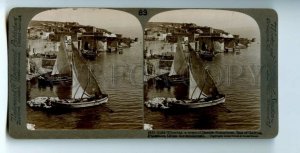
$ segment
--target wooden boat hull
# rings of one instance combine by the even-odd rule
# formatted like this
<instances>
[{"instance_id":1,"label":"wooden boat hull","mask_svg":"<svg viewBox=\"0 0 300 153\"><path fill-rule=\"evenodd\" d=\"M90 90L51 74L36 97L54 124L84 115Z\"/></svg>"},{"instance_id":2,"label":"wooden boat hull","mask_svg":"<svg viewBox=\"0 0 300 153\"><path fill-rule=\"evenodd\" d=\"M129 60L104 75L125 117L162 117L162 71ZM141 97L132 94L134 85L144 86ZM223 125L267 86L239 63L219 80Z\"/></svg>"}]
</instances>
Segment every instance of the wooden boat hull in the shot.
<instances>
[{"instance_id":1,"label":"wooden boat hull","mask_svg":"<svg viewBox=\"0 0 300 153\"><path fill-rule=\"evenodd\" d=\"M83 101L76 102L72 100L71 102L70 100L60 101L52 102L53 107L60 108L66 108L70 109L79 108L91 107L106 103L108 102L108 97L102 97L104 98L91 100L85 99L81 100Z\"/></svg>"},{"instance_id":2,"label":"wooden boat hull","mask_svg":"<svg viewBox=\"0 0 300 153\"><path fill-rule=\"evenodd\" d=\"M208 101L204 101L192 102L191 100L181 101L178 103L172 103L172 107L177 107L192 108L200 108L213 106L223 103L225 103L226 98L225 97L221 97L221 98L213 100Z\"/></svg>"}]
</instances>

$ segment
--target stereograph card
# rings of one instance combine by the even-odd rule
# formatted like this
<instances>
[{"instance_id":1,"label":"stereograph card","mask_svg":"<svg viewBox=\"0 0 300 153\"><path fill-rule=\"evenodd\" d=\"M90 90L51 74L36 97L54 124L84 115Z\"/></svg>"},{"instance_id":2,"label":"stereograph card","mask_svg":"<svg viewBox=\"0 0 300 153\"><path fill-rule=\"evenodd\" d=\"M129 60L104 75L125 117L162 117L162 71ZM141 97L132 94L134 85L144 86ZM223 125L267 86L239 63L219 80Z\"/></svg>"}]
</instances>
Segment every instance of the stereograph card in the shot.
<instances>
[{"instance_id":1,"label":"stereograph card","mask_svg":"<svg viewBox=\"0 0 300 153\"><path fill-rule=\"evenodd\" d=\"M278 131L278 30L278 21L276 12L271 9L213 9L190 8L186 9L158 8L15 8L10 11L8 18L8 98L8 131L11 136L17 138L274 138Z\"/></svg>"}]
</instances>

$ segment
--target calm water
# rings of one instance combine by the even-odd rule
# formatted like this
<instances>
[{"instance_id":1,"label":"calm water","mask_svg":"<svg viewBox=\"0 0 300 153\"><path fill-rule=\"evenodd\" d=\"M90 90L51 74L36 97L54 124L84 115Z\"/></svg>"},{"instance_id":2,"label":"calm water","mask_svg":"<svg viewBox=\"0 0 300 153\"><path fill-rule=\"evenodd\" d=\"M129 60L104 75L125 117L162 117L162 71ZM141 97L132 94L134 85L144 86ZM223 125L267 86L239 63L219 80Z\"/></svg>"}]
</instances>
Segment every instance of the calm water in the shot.
<instances>
[{"instance_id":1,"label":"calm water","mask_svg":"<svg viewBox=\"0 0 300 153\"><path fill-rule=\"evenodd\" d=\"M141 129L143 126L143 89L142 66L143 62L142 44L138 43L134 43L131 48L127 48L123 50L123 54L113 53L103 53L93 61L89 61L89 64L93 71L97 79L100 84L101 90L109 95L109 101L105 105L88 108L78 109L72 111L55 113L51 112L46 112L37 110L27 107L27 113L28 123L35 124L37 129L72 129L76 128L89 129ZM54 86L53 88L48 87L44 88L39 88L36 82L33 81L27 85L31 88L30 95L31 99L40 96L52 96L69 97L71 94L71 86L67 84Z\"/></svg>"},{"instance_id":2,"label":"calm water","mask_svg":"<svg viewBox=\"0 0 300 153\"><path fill-rule=\"evenodd\" d=\"M206 63L212 74L212 75L216 82L220 92L226 95L226 103L222 106L216 106L198 109L196 110L156 111L144 107L144 117L145 123L152 124L154 129L230 129L234 130L238 129L245 130L255 130L260 128L260 68L260 49L259 44L253 43L246 49L241 49L240 54L232 53L221 53L216 56L212 62L208 62ZM185 97L188 93L188 87L183 85L180 87L171 87L171 89L156 89L155 86L150 83L145 86L145 99L151 99L155 97Z\"/></svg>"},{"instance_id":3,"label":"calm water","mask_svg":"<svg viewBox=\"0 0 300 153\"><path fill-rule=\"evenodd\" d=\"M130 49L124 49L124 54L110 53L103 53L94 61L89 62L100 84L102 90L109 95L109 101L105 105L65 112L53 113L36 110L27 107L27 113L28 123L35 124L37 129L72 129L76 128L87 129L142 129L144 123L153 124L153 129L231 129L254 130L260 128L260 78L259 74L260 56L259 44L253 43L249 48L241 50L240 54L230 53L217 55L212 62L206 62L216 82L220 92L226 95L225 108L216 106L195 110L183 111L155 111L144 107L143 102L144 98L143 93L142 44L134 44ZM68 97L71 93L71 86L67 84L44 88L39 88L37 83L33 81L27 85L30 86L30 97L33 98L40 96L62 96ZM173 87L170 89L157 90L154 85L149 84L145 90L145 96L150 99L154 97L171 97L186 96L188 88L186 86L178 87Z\"/></svg>"}]
</instances>

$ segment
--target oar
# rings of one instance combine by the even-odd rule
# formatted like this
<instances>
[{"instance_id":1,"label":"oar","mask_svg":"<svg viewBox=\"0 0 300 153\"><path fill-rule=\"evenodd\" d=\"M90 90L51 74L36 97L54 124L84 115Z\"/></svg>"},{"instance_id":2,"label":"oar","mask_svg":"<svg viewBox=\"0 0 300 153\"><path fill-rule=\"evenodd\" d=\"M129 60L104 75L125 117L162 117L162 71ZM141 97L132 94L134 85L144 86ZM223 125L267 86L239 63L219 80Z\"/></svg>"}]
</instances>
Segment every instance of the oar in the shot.
<instances>
[{"instance_id":1,"label":"oar","mask_svg":"<svg viewBox=\"0 0 300 153\"><path fill-rule=\"evenodd\" d=\"M216 105L219 106L221 108L222 108L228 112L229 113L233 112L227 108L226 107L226 106L222 104L220 105Z\"/></svg>"},{"instance_id":2,"label":"oar","mask_svg":"<svg viewBox=\"0 0 300 153\"><path fill-rule=\"evenodd\" d=\"M115 112L114 111L105 105L100 105L111 113Z\"/></svg>"}]
</instances>

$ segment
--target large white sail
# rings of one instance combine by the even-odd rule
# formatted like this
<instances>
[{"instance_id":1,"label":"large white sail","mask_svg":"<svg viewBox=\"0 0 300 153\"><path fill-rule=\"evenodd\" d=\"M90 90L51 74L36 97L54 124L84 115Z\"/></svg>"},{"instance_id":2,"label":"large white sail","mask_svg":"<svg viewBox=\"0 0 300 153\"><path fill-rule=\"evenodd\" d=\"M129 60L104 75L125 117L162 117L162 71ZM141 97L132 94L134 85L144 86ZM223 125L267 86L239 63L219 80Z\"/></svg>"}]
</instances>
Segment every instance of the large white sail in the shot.
<instances>
[{"instance_id":1,"label":"large white sail","mask_svg":"<svg viewBox=\"0 0 300 153\"><path fill-rule=\"evenodd\" d=\"M62 75L71 76L72 73L70 72L72 71L70 65L71 67L70 63L67 53L64 47L61 47L64 45L60 45L59 47L58 45L59 50L57 54L57 57L51 73L51 75L61 74ZM62 41L61 43L63 43Z\"/></svg>"},{"instance_id":2,"label":"large white sail","mask_svg":"<svg viewBox=\"0 0 300 153\"><path fill-rule=\"evenodd\" d=\"M188 72L188 65L185 53L184 52L184 48L182 47L185 47L185 44L181 44L181 42L178 42L177 44L176 51L174 57L169 75L169 76L176 75L186 75Z\"/></svg>"},{"instance_id":3,"label":"large white sail","mask_svg":"<svg viewBox=\"0 0 300 153\"><path fill-rule=\"evenodd\" d=\"M189 99L193 99L204 98L208 96L204 94L198 86L193 76L191 71L189 71Z\"/></svg>"},{"instance_id":4,"label":"large white sail","mask_svg":"<svg viewBox=\"0 0 300 153\"><path fill-rule=\"evenodd\" d=\"M89 95L85 93L83 88L80 84L77 78L76 71L77 70L73 69L72 74L72 98L78 99L81 98L85 98L89 97Z\"/></svg>"}]
</instances>

